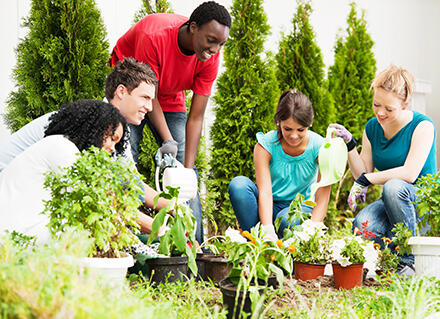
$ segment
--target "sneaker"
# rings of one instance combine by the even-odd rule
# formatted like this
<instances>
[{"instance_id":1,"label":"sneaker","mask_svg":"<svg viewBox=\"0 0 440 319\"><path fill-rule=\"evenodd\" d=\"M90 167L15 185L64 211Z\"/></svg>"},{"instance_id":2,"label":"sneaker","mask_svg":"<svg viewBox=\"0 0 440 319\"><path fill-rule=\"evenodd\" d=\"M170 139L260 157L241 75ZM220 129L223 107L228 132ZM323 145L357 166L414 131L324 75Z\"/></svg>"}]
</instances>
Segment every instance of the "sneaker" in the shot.
<instances>
[{"instance_id":1,"label":"sneaker","mask_svg":"<svg viewBox=\"0 0 440 319\"><path fill-rule=\"evenodd\" d=\"M399 263L397 267L397 272L396 270L397 275L399 275L403 277L411 277L415 276L415 269L413 264Z\"/></svg>"}]
</instances>

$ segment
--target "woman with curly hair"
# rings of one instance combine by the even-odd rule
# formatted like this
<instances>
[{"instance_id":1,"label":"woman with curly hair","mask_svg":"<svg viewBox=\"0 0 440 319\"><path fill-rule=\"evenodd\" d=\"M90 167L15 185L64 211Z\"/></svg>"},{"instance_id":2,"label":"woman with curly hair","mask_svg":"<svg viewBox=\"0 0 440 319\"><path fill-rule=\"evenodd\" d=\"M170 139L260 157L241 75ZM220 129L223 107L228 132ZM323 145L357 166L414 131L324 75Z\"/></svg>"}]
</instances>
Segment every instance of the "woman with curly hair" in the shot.
<instances>
[{"instance_id":1,"label":"woman with curly hair","mask_svg":"<svg viewBox=\"0 0 440 319\"><path fill-rule=\"evenodd\" d=\"M112 154L117 151L118 155L123 153L124 145L128 139L126 128L126 120L115 107L110 104L101 101L87 100L81 100L66 105L51 116L49 124L45 132L45 137L28 148L14 159L0 174L0 233L6 230L19 232L31 236L36 236L39 243L45 242L50 234L46 226L48 219L46 215L41 214L44 208L44 200L50 199L50 191L44 188L45 173L52 171L59 171L63 168L72 165L75 161L80 151L87 149L91 146L102 148Z\"/></svg>"}]
</instances>

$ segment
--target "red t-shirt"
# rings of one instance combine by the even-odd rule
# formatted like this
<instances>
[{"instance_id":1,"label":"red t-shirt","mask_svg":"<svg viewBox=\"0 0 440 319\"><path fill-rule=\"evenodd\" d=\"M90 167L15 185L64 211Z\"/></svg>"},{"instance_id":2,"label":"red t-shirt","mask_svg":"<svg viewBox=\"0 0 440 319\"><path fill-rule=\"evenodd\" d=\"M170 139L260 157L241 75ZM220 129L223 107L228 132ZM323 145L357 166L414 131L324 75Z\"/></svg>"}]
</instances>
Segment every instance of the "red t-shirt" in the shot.
<instances>
[{"instance_id":1,"label":"red t-shirt","mask_svg":"<svg viewBox=\"0 0 440 319\"><path fill-rule=\"evenodd\" d=\"M180 51L177 40L179 27L189 20L182 15L161 13L146 16L127 31L118 41L112 52L112 66L125 57L134 57L137 61L148 63L155 73L159 81L158 100L164 112L186 112L184 90L192 90L195 94L209 96L214 81L217 75L219 63L219 52L204 62L200 62L194 54L190 56L185 55Z\"/></svg>"}]
</instances>

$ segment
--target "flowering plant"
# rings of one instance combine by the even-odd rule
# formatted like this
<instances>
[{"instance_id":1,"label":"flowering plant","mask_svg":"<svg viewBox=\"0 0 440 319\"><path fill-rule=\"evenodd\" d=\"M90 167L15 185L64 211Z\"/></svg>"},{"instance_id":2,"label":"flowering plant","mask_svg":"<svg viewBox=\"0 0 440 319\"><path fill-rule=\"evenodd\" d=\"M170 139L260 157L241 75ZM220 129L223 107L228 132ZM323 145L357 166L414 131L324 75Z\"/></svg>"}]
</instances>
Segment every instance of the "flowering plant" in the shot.
<instances>
[{"instance_id":1,"label":"flowering plant","mask_svg":"<svg viewBox=\"0 0 440 319\"><path fill-rule=\"evenodd\" d=\"M383 237L381 238L384 244L384 247L380 252L381 246L375 242L374 247L378 251L377 268L382 271L389 271L394 270L397 266L399 262L399 258L397 255L392 253L390 248L389 245L391 244L391 240L387 237ZM396 251L399 251L399 246L396 246Z\"/></svg>"},{"instance_id":2,"label":"flowering plant","mask_svg":"<svg viewBox=\"0 0 440 319\"><path fill-rule=\"evenodd\" d=\"M155 217L152 226L152 231L149 237L147 244L151 244L154 239L158 236L160 230L165 223L166 225L164 234L160 238L160 243L158 249L160 253L168 256L185 255L188 257L188 267L196 276L197 272L197 266L195 260L196 255L195 224L195 219L189 207L183 204L178 204L177 200L178 196L178 188L167 186L168 192L162 192L155 197L154 201L156 206L159 196L170 200L168 205L160 210ZM168 212L173 212L172 214Z\"/></svg>"},{"instance_id":3,"label":"flowering plant","mask_svg":"<svg viewBox=\"0 0 440 319\"><path fill-rule=\"evenodd\" d=\"M327 227L321 222L314 222L310 220L306 220L303 224L296 226L293 232L291 232L291 237L285 240L283 244L291 253L295 261L304 263L317 264L326 264L329 260L330 254L329 239L325 231Z\"/></svg>"}]
</instances>

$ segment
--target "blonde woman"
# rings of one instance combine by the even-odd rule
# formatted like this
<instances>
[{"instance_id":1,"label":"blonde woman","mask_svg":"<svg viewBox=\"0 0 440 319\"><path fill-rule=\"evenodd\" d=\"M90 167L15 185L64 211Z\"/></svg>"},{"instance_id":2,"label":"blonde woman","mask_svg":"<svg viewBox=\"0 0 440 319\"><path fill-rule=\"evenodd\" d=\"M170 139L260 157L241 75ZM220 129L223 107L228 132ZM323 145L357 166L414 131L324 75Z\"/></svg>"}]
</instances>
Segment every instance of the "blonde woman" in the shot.
<instances>
[{"instance_id":1,"label":"blonde woman","mask_svg":"<svg viewBox=\"0 0 440 319\"><path fill-rule=\"evenodd\" d=\"M360 229L365 225L367 229L375 234L374 240L382 245L382 237L392 238L391 230L396 223L402 222L414 232L417 219L414 202L416 198L414 183L422 176L436 172L436 158L435 149L436 131L433 121L428 117L420 113L408 109L413 87L413 77L410 72L405 69L392 65L378 74L370 86L374 92L373 101L373 110L376 116L368 121L363 134L362 147L360 155L355 147L356 143L349 131L341 125L335 124L329 125L336 128L336 134L345 140L349 151L348 156L350 169L355 180L348 199L349 205L352 211L356 211L356 200L364 201L368 186L374 184L383 185L383 192L381 197L361 210L357 215L353 224ZM400 260L397 272L404 275L414 275L414 257L410 255L403 255Z\"/></svg>"}]
</instances>

